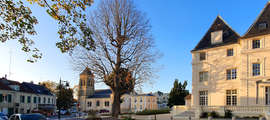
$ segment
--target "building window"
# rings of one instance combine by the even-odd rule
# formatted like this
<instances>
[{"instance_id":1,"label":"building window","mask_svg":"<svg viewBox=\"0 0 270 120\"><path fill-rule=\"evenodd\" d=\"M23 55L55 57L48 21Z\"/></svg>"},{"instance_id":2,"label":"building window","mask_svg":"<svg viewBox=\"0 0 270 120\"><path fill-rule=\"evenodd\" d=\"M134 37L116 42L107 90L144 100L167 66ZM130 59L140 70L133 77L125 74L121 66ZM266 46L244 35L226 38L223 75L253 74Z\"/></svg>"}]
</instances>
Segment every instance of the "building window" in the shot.
<instances>
[{"instance_id":1,"label":"building window","mask_svg":"<svg viewBox=\"0 0 270 120\"><path fill-rule=\"evenodd\" d=\"M207 106L208 104L208 91L199 91L199 104L203 106Z\"/></svg>"},{"instance_id":2,"label":"building window","mask_svg":"<svg viewBox=\"0 0 270 120\"><path fill-rule=\"evenodd\" d=\"M8 94L7 99L8 103L11 103L12 101L12 95L10 94Z\"/></svg>"},{"instance_id":3,"label":"building window","mask_svg":"<svg viewBox=\"0 0 270 120\"><path fill-rule=\"evenodd\" d=\"M227 49L227 56L233 56L234 52L233 49Z\"/></svg>"},{"instance_id":4,"label":"building window","mask_svg":"<svg viewBox=\"0 0 270 120\"><path fill-rule=\"evenodd\" d=\"M43 103L46 104L46 98L44 96L43 100Z\"/></svg>"},{"instance_id":5,"label":"building window","mask_svg":"<svg viewBox=\"0 0 270 120\"><path fill-rule=\"evenodd\" d=\"M87 80L87 86L91 86L91 80Z\"/></svg>"},{"instance_id":6,"label":"building window","mask_svg":"<svg viewBox=\"0 0 270 120\"><path fill-rule=\"evenodd\" d=\"M21 108L20 111L21 114L25 113L24 112L24 108Z\"/></svg>"},{"instance_id":7,"label":"building window","mask_svg":"<svg viewBox=\"0 0 270 120\"><path fill-rule=\"evenodd\" d=\"M37 97L34 97L33 100L34 103L37 103Z\"/></svg>"},{"instance_id":8,"label":"building window","mask_svg":"<svg viewBox=\"0 0 270 120\"><path fill-rule=\"evenodd\" d=\"M237 77L237 69L228 69L226 74L227 78L227 80L230 80L238 78Z\"/></svg>"},{"instance_id":9,"label":"building window","mask_svg":"<svg viewBox=\"0 0 270 120\"><path fill-rule=\"evenodd\" d=\"M269 25L265 22L260 23L258 25L258 29L261 30L265 30L268 26Z\"/></svg>"},{"instance_id":10,"label":"building window","mask_svg":"<svg viewBox=\"0 0 270 120\"><path fill-rule=\"evenodd\" d=\"M211 32L211 44L215 44L222 43L223 39L223 31L221 30L219 31L217 31Z\"/></svg>"},{"instance_id":11,"label":"building window","mask_svg":"<svg viewBox=\"0 0 270 120\"><path fill-rule=\"evenodd\" d=\"M140 109L142 110L142 105L140 105Z\"/></svg>"},{"instance_id":12,"label":"building window","mask_svg":"<svg viewBox=\"0 0 270 120\"><path fill-rule=\"evenodd\" d=\"M21 103L25 103L25 96L21 95L20 97L20 101Z\"/></svg>"},{"instance_id":13,"label":"building window","mask_svg":"<svg viewBox=\"0 0 270 120\"><path fill-rule=\"evenodd\" d=\"M265 88L265 104L268 105L270 104L270 87L268 86L266 87Z\"/></svg>"},{"instance_id":14,"label":"building window","mask_svg":"<svg viewBox=\"0 0 270 120\"><path fill-rule=\"evenodd\" d=\"M80 86L84 86L82 84L82 79L80 79L79 84Z\"/></svg>"},{"instance_id":15,"label":"building window","mask_svg":"<svg viewBox=\"0 0 270 120\"><path fill-rule=\"evenodd\" d=\"M253 40L252 43L252 47L253 49L260 48L260 40Z\"/></svg>"},{"instance_id":16,"label":"building window","mask_svg":"<svg viewBox=\"0 0 270 120\"><path fill-rule=\"evenodd\" d=\"M256 76L260 75L260 64L258 63L253 63L252 68L253 73L252 71L253 76Z\"/></svg>"},{"instance_id":17,"label":"building window","mask_svg":"<svg viewBox=\"0 0 270 120\"><path fill-rule=\"evenodd\" d=\"M27 102L30 103L31 103L31 96L28 96L27 98Z\"/></svg>"},{"instance_id":18,"label":"building window","mask_svg":"<svg viewBox=\"0 0 270 120\"><path fill-rule=\"evenodd\" d=\"M92 106L92 102L89 102L87 103L89 108L90 107Z\"/></svg>"},{"instance_id":19,"label":"building window","mask_svg":"<svg viewBox=\"0 0 270 120\"><path fill-rule=\"evenodd\" d=\"M201 52L200 54L199 52L200 57L200 61L206 60L206 53L205 52Z\"/></svg>"},{"instance_id":20,"label":"building window","mask_svg":"<svg viewBox=\"0 0 270 120\"><path fill-rule=\"evenodd\" d=\"M97 101L96 104L96 106L100 106L100 101Z\"/></svg>"},{"instance_id":21,"label":"building window","mask_svg":"<svg viewBox=\"0 0 270 120\"><path fill-rule=\"evenodd\" d=\"M38 98L38 102L40 105L41 101L41 98L39 96Z\"/></svg>"},{"instance_id":22,"label":"building window","mask_svg":"<svg viewBox=\"0 0 270 120\"><path fill-rule=\"evenodd\" d=\"M226 105L230 105L234 106L237 105L237 90L227 90L226 93Z\"/></svg>"},{"instance_id":23,"label":"building window","mask_svg":"<svg viewBox=\"0 0 270 120\"><path fill-rule=\"evenodd\" d=\"M109 101L105 101L104 105L105 103L105 106L109 106L110 102L109 104Z\"/></svg>"},{"instance_id":24,"label":"building window","mask_svg":"<svg viewBox=\"0 0 270 120\"><path fill-rule=\"evenodd\" d=\"M142 102L142 97L140 97L140 102Z\"/></svg>"},{"instance_id":25,"label":"building window","mask_svg":"<svg viewBox=\"0 0 270 120\"><path fill-rule=\"evenodd\" d=\"M51 100L50 102L50 98L48 98L48 104L50 104Z\"/></svg>"},{"instance_id":26,"label":"building window","mask_svg":"<svg viewBox=\"0 0 270 120\"><path fill-rule=\"evenodd\" d=\"M136 104L137 100L136 97L134 101Z\"/></svg>"},{"instance_id":27,"label":"building window","mask_svg":"<svg viewBox=\"0 0 270 120\"><path fill-rule=\"evenodd\" d=\"M201 82L209 80L208 79L208 72L206 71L202 71L204 72L199 72L199 81Z\"/></svg>"}]
</instances>

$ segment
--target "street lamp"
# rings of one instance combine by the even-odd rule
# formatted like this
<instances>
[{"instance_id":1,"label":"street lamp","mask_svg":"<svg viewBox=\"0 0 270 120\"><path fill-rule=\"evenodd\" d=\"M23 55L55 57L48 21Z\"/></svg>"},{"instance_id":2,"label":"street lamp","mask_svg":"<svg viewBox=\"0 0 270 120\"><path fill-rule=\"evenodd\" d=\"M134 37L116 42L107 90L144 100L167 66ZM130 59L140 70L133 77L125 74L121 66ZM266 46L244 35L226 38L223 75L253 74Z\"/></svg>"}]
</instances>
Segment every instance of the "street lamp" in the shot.
<instances>
[{"instance_id":1,"label":"street lamp","mask_svg":"<svg viewBox=\"0 0 270 120\"><path fill-rule=\"evenodd\" d=\"M61 96L62 84L62 83L66 83L62 86L65 87L69 87L69 85L68 81L62 81L60 77L59 86L59 96ZM58 119L60 120L61 116L60 110L61 112L61 107L58 107ZM59 99L59 98L58 97L58 99Z\"/></svg>"}]
</instances>

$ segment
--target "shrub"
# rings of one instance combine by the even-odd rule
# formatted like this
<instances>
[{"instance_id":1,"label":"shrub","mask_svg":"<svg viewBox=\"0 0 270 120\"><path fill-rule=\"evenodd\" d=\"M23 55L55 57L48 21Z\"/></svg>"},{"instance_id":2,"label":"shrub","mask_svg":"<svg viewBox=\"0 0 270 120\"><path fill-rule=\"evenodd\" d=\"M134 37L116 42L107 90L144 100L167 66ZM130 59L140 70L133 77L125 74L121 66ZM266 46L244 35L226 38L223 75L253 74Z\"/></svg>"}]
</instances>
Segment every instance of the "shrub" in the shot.
<instances>
[{"instance_id":1,"label":"shrub","mask_svg":"<svg viewBox=\"0 0 270 120\"><path fill-rule=\"evenodd\" d=\"M123 120L135 120L130 117L124 117Z\"/></svg>"},{"instance_id":2,"label":"shrub","mask_svg":"<svg viewBox=\"0 0 270 120\"><path fill-rule=\"evenodd\" d=\"M214 111L213 110L210 114L211 117L215 118L219 118L220 117L218 113Z\"/></svg>"},{"instance_id":3,"label":"shrub","mask_svg":"<svg viewBox=\"0 0 270 120\"><path fill-rule=\"evenodd\" d=\"M208 117L208 113L207 112L203 112L200 114L200 118L207 118Z\"/></svg>"},{"instance_id":4,"label":"shrub","mask_svg":"<svg viewBox=\"0 0 270 120\"><path fill-rule=\"evenodd\" d=\"M163 109L159 110L144 110L140 112L137 112L136 115L150 115L159 114L163 114L170 113L170 109Z\"/></svg>"},{"instance_id":5,"label":"shrub","mask_svg":"<svg viewBox=\"0 0 270 120\"><path fill-rule=\"evenodd\" d=\"M232 118L233 115L231 110L225 110L225 116L223 117L228 118Z\"/></svg>"}]
</instances>

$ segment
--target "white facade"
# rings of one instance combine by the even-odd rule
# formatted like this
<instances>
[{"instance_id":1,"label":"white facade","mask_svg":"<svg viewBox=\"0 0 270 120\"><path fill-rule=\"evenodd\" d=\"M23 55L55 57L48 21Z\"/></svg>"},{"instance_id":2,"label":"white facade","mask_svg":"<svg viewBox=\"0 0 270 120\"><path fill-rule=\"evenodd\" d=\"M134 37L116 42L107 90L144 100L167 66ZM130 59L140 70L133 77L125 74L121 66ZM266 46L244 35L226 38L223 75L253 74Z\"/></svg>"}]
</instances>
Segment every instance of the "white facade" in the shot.
<instances>
[{"instance_id":1,"label":"white facade","mask_svg":"<svg viewBox=\"0 0 270 120\"><path fill-rule=\"evenodd\" d=\"M168 104L169 93L163 93L159 91L157 92L156 93L155 91L154 96L158 97L157 98L158 109L161 109L168 108L167 104Z\"/></svg>"},{"instance_id":2,"label":"white facade","mask_svg":"<svg viewBox=\"0 0 270 120\"><path fill-rule=\"evenodd\" d=\"M192 101L191 105L194 110L200 110L200 112L207 111L216 111L221 112L227 109L231 110L236 113L240 113L239 111L246 115L249 115L255 113L259 113L256 115L264 115L269 112L270 98L270 25L270 3L267 3L267 5L245 35L241 36L241 37L228 26L219 15L206 34L203 38L192 52ZM223 31L222 43L211 43L216 40L215 36ZM262 28L262 23L265 24ZM210 33L213 36L209 36Z\"/></svg>"}]
</instances>

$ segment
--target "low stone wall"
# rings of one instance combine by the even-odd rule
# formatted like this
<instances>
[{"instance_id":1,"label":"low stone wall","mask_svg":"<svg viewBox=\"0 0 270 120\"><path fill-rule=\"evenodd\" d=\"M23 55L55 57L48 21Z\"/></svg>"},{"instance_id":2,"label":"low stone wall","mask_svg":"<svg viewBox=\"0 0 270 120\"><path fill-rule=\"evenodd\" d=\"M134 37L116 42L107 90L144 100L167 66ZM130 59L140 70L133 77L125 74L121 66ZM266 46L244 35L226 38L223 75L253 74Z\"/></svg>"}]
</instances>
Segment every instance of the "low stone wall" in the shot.
<instances>
[{"instance_id":1,"label":"low stone wall","mask_svg":"<svg viewBox=\"0 0 270 120\"><path fill-rule=\"evenodd\" d=\"M175 116L181 113L189 110L189 108L187 106L183 105L178 105L176 106L177 105L173 106L171 113L173 117L174 116Z\"/></svg>"}]
</instances>

